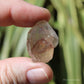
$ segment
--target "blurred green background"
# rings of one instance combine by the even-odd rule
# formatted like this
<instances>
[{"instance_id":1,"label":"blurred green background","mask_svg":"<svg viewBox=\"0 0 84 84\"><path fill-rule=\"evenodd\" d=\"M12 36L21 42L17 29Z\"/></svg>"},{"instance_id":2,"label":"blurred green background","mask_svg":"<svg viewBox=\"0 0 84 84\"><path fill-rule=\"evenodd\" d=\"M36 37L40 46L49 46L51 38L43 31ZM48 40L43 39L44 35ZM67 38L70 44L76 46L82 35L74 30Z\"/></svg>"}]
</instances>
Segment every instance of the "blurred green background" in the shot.
<instances>
[{"instance_id":1,"label":"blurred green background","mask_svg":"<svg viewBox=\"0 0 84 84\"><path fill-rule=\"evenodd\" d=\"M47 84L84 84L83 81L84 83L84 0L24 0L27 1L29 3L39 6L47 8L51 13L51 18L49 22L50 24L54 29L57 33L59 37L59 44L56 49L55 47L54 55L53 59L48 63L51 67L52 68L54 73L54 79ZM24 56L28 57L29 56L27 51L26 44L27 38L27 34L30 29L31 28L24 28L18 27L11 25L13 26L4 27L0 27L0 58L1 60L4 59L11 57L15 57Z\"/></svg>"}]
</instances>

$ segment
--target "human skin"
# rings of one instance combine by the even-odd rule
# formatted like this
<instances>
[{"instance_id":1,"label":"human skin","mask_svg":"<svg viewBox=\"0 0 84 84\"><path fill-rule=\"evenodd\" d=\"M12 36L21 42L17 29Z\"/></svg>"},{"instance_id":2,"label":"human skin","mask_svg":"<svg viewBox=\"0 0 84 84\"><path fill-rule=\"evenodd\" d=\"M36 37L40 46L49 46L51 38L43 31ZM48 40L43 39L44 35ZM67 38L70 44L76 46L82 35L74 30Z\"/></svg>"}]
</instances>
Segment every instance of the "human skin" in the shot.
<instances>
[{"instance_id":1,"label":"human skin","mask_svg":"<svg viewBox=\"0 0 84 84\"><path fill-rule=\"evenodd\" d=\"M3 60L0 61L0 84L41 84L41 83L43 84L48 82L52 79L53 75L52 69L46 64L44 63L34 63L30 58L24 57L14 57L16 58L11 58ZM29 27L33 26L36 22L41 20L45 20L49 21L50 17L50 14L48 10L43 8L32 5L27 3L22 0L0 0L0 26L5 26L14 25L24 27Z\"/></svg>"},{"instance_id":2,"label":"human skin","mask_svg":"<svg viewBox=\"0 0 84 84\"><path fill-rule=\"evenodd\" d=\"M48 10L43 8L32 5L27 3L22 0L0 0L0 26L4 26L13 25L11 24L18 26L22 26L24 27L27 26L25 27L32 26L38 21L41 20L47 20L47 22L50 18L50 14Z\"/></svg>"}]
</instances>

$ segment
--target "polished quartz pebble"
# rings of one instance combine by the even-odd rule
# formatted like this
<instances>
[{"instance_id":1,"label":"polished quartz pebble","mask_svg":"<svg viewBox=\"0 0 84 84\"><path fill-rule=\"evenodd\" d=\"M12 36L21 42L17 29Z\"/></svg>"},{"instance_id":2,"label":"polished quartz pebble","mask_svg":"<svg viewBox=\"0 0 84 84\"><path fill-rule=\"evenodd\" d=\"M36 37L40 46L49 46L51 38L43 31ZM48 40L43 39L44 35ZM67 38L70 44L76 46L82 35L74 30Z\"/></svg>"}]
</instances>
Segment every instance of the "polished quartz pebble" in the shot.
<instances>
[{"instance_id":1,"label":"polished quartz pebble","mask_svg":"<svg viewBox=\"0 0 84 84\"><path fill-rule=\"evenodd\" d=\"M54 31L52 27L51 29L51 27L48 23L48 22L43 20L43 21L38 22L34 27L33 25L33 28L28 32L27 47L29 54L32 58L33 61L36 62L42 62L46 63L50 61L53 57L54 48L57 46L58 42L58 36L57 36L55 31Z\"/></svg>"}]
</instances>

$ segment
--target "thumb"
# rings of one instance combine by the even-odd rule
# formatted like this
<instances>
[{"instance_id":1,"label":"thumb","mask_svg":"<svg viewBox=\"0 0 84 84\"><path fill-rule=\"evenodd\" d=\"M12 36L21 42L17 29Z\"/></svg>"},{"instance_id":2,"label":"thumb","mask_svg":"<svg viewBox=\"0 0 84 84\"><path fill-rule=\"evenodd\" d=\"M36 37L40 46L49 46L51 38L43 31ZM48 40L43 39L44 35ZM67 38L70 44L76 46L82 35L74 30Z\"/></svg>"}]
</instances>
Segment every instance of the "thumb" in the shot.
<instances>
[{"instance_id":1,"label":"thumb","mask_svg":"<svg viewBox=\"0 0 84 84\"><path fill-rule=\"evenodd\" d=\"M53 77L53 73L51 69L47 64L41 63L33 63L31 59L24 57L18 57L16 58L10 58L5 60L1 60L0 63L0 84L39 84L39 83L41 84L49 82L52 78Z\"/></svg>"}]
</instances>

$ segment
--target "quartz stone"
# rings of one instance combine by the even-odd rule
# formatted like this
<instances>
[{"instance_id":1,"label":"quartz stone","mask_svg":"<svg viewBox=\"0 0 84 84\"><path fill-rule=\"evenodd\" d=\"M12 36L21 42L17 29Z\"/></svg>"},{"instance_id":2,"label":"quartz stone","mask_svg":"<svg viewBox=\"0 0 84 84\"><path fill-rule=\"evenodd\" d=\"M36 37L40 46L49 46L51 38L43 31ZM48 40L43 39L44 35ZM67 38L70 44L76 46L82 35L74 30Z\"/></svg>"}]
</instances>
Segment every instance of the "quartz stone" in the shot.
<instances>
[{"instance_id":1,"label":"quartz stone","mask_svg":"<svg viewBox=\"0 0 84 84\"><path fill-rule=\"evenodd\" d=\"M27 47L29 54L32 58L33 61L36 62L42 62L46 63L50 61L53 57L54 48L57 46L58 42L58 37L56 33L53 29L48 23L49 22L42 20L44 21L41 21L36 24L34 24L36 25L32 27L32 28L28 33L27 43Z\"/></svg>"}]
</instances>

